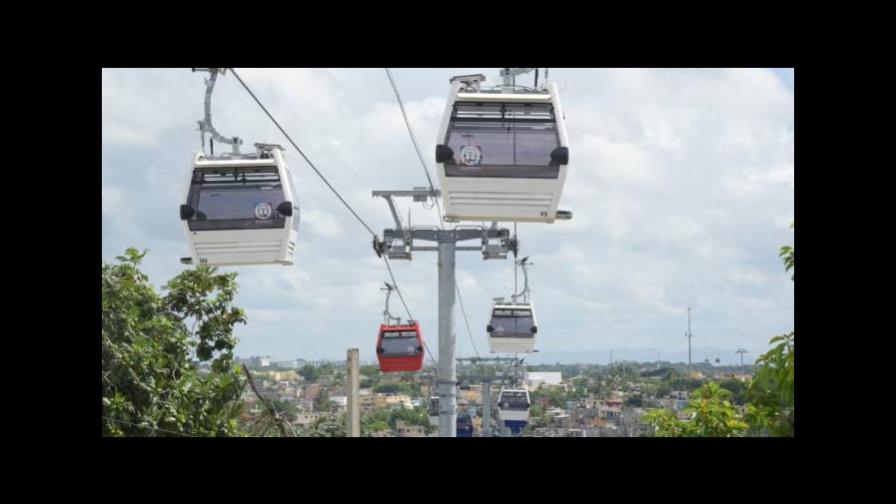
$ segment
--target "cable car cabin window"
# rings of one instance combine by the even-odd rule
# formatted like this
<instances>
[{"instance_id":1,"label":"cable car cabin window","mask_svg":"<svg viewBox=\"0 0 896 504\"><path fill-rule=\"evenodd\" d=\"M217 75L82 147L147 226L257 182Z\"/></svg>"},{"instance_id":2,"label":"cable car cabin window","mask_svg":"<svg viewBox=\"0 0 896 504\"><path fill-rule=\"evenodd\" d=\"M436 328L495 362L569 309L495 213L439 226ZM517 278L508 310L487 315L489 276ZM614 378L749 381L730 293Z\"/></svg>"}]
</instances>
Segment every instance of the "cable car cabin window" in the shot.
<instances>
[{"instance_id":1,"label":"cable car cabin window","mask_svg":"<svg viewBox=\"0 0 896 504\"><path fill-rule=\"evenodd\" d=\"M187 204L197 211L188 221L189 229L193 231L210 230L274 229L284 227L286 220L277 210L278 205L285 200L282 184L276 167L260 167L262 168L195 169L193 175Z\"/></svg>"},{"instance_id":2,"label":"cable car cabin window","mask_svg":"<svg viewBox=\"0 0 896 504\"><path fill-rule=\"evenodd\" d=\"M507 410L524 411L529 409L529 402L526 397L526 393L522 391L505 391L501 394L499 406L503 409Z\"/></svg>"},{"instance_id":3,"label":"cable car cabin window","mask_svg":"<svg viewBox=\"0 0 896 504\"><path fill-rule=\"evenodd\" d=\"M559 165L551 162L551 152L560 145L552 104L523 104L455 103L445 144L453 150L454 158L445 162L446 177L479 177L556 179L559 174Z\"/></svg>"},{"instance_id":4,"label":"cable car cabin window","mask_svg":"<svg viewBox=\"0 0 896 504\"><path fill-rule=\"evenodd\" d=\"M384 332L381 344L383 349L382 356L387 357L415 356L419 354L418 348L417 333L414 331L394 331L392 332Z\"/></svg>"},{"instance_id":5,"label":"cable car cabin window","mask_svg":"<svg viewBox=\"0 0 896 504\"><path fill-rule=\"evenodd\" d=\"M492 337L532 337L531 328L535 324L530 310L508 309L496 309L493 311L491 325L495 329L491 334Z\"/></svg>"}]
</instances>

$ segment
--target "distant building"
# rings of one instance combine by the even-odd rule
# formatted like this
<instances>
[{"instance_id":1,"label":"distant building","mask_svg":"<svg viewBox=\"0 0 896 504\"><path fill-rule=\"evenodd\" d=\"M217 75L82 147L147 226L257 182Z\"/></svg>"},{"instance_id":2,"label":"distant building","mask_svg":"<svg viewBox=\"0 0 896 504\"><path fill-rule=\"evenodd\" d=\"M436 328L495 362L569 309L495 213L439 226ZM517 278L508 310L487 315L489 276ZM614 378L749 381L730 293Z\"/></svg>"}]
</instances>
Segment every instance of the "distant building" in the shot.
<instances>
[{"instance_id":1,"label":"distant building","mask_svg":"<svg viewBox=\"0 0 896 504\"><path fill-rule=\"evenodd\" d=\"M616 420L621 416L622 410L622 399L609 399L600 402L598 407L599 417L608 420Z\"/></svg>"},{"instance_id":2,"label":"distant building","mask_svg":"<svg viewBox=\"0 0 896 504\"><path fill-rule=\"evenodd\" d=\"M562 381L562 372L525 372L525 378L530 388L538 388L543 385L554 386L559 386Z\"/></svg>"},{"instance_id":3,"label":"distant building","mask_svg":"<svg viewBox=\"0 0 896 504\"><path fill-rule=\"evenodd\" d=\"M240 360L245 363L251 367L269 367L271 364L271 356L253 356L246 360Z\"/></svg>"},{"instance_id":4,"label":"distant building","mask_svg":"<svg viewBox=\"0 0 896 504\"><path fill-rule=\"evenodd\" d=\"M426 432L424 427L417 425L409 425L400 420L396 422L396 431L397 437L426 437Z\"/></svg>"},{"instance_id":5,"label":"distant building","mask_svg":"<svg viewBox=\"0 0 896 504\"><path fill-rule=\"evenodd\" d=\"M312 424L316 422L321 418L322 414L318 412L300 412L296 414L296 419L294 423L302 426L306 426Z\"/></svg>"},{"instance_id":6,"label":"distant building","mask_svg":"<svg viewBox=\"0 0 896 504\"><path fill-rule=\"evenodd\" d=\"M320 393L321 389L321 385L317 383L314 383L306 386L303 392L303 399L315 400Z\"/></svg>"},{"instance_id":7,"label":"distant building","mask_svg":"<svg viewBox=\"0 0 896 504\"><path fill-rule=\"evenodd\" d=\"M269 372L268 376L272 378L274 381L281 382L294 381L298 381L298 374L293 371L273 371Z\"/></svg>"},{"instance_id":8,"label":"distant building","mask_svg":"<svg viewBox=\"0 0 896 504\"><path fill-rule=\"evenodd\" d=\"M347 396L343 395L337 395L335 396L330 396L329 401L336 404L341 410L345 410L347 407Z\"/></svg>"},{"instance_id":9,"label":"distant building","mask_svg":"<svg viewBox=\"0 0 896 504\"><path fill-rule=\"evenodd\" d=\"M359 394L359 406L362 412L369 413L373 410L390 408L395 409L400 408L413 409L414 406L410 396L403 394L385 394L381 393L371 394L370 393L364 394Z\"/></svg>"}]
</instances>

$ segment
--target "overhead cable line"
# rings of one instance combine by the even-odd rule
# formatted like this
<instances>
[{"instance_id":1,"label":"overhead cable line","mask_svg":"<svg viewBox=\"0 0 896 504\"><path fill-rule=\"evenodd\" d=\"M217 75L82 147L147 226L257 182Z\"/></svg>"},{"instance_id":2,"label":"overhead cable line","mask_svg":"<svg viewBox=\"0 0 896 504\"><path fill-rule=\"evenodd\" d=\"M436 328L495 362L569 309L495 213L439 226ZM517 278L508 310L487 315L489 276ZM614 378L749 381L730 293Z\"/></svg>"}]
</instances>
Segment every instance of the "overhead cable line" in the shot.
<instances>
[{"instance_id":1,"label":"overhead cable line","mask_svg":"<svg viewBox=\"0 0 896 504\"><path fill-rule=\"evenodd\" d=\"M303 152L291 137L278 122L234 69L230 67L230 71L248 93L278 129L303 158L325 184L359 222L375 239L377 235L367 223L356 212ZM414 319L404 299L387 258L384 254L382 258L387 267L394 286L405 309L410 320ZM424 346L435 366L438 367L435 360L424 341Z\"/></svg>"},{"instance_id":2,"label":"overhead cable line","mask_svg":"<svg viewBox=\"0 0 896 504\"><path fill-rule=\"evenodd\" d=\"M414 148L423 168L431 190L435 190L429 170L411 126L398 90L391 72L389 68L385 68L388 77L397 100L405 123ZM433 198L438 211L440 228L444 229L444 222L442 216L442 212L438 198Z\"/></svg>"},{"instance_id":3,"label":"overhead cable line","mask_svg":"<svg viewBox=\"0 0 896 504\"><path fill-rule=\"evenodd\" d=\"M261 102L233 68L229 69L244 88L280 131L305 160L314 171L343 204L362 225L370 232L372 236L376 237L377 235L347 202L314 165L292 139L289 135Z\"/></svg>"},{"instance_id":4,"label":"overhead cable line","mask_svg":"<svg viewBox=\"0 0 896 504\"><path fill-rule=\"evenodd\" d=\"M385 67L386 72L395 95L410 137L413 145L426 175L431 190L435 189L434 188L431 176L407 115L400 95L390 69ZM466 329L475 353L478 358L479 353L474 341L467 316L463 306L462 294L456 283L455 285L462 314L465 321ZM444 229L444 223L441 209L438 198L433 198L438 211L439 221L440 228Z\"/></svg>"}]
</instances>

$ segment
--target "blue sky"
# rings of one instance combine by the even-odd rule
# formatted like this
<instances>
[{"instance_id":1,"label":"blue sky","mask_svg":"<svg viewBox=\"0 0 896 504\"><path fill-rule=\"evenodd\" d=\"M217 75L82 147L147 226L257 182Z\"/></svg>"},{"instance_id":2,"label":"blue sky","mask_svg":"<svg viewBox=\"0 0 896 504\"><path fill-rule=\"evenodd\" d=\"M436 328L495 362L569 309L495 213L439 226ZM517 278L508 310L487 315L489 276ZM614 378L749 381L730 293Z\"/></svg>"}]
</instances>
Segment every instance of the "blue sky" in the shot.
<instances>
[{"instance_id":1,"label":"blue sky","mask_svg":"<svg viewBox=\"0 0 896 504\"><path fill-rule=\"evenodd\" d=\"M683 360L687 358L687 306L692 306L694 358L737 362L736 348L745 347L753 357L765 350L769 337L793 329L793 286L777 255L779 246L792 243L793 198L793 69L550 69L550 78L558 83L566 112L572 161L561 207L575 212L572 222L518 225L524 254L532 258L531 286L540 324L538 353L529 360L607 360L611 348L615 358ZM221 268L240 271L237 304L247 310L249 325L237 327L238 355L270 354L275 358L344 358L346 347L360 347L362 359L371 359L384 298L379 286L389 277L370 247L370 237L290 146L285 152L295 178L303 214L295 267ZM177 211L188 181L191 153L200 148L196 121L202 117L203 75L184 69L108 69L103 71L102 186L103 260L109 261L129 246L150 249L144 267L157 286L184 269L177 260L188 253ZM309 157L376 231L392 225L387 205L369 194L374 189L403 189L426 184L384 69L237 69ZM497 69L393 69L393 74L429 166L451 75L486 73L489 84L499 81ZM483 261L477 253L458 253L457 276L478 352L487 352L485 327L492 297L509 295L513 285L512 261ZM241 136L246 142L288 143L229 73L218 81L213 102L214 124L223 134ZM393 270L433 352L438 350L435 254L419 251L413 261L393 261ZM435 210L400 202L403 216L410 207L414 224L436 224ZM457 355L473 355L473 346L458 312Z\"/></svg>"}]
</instances>

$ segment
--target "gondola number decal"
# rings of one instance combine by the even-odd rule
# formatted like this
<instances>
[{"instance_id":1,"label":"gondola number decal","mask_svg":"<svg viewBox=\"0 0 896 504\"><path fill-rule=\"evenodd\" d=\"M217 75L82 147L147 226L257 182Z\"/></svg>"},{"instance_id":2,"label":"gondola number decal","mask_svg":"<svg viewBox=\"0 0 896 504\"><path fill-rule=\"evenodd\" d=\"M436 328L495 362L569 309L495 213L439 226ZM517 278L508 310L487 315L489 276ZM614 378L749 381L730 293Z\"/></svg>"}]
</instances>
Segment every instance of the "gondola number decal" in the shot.
<instances>
[{"instance_id":1,"label":"gondola number decal","mask_svg":"<svg viewBox=\"0 0 896 504\"><path fill-rule=\"evenodd\" d=\"M466 145L461 148L460 152L461 160L465 165L470 166L479 166L481 162L481 150L479 146L471 145Z\"/></svg>"},{"instance_id":2,"label":"gondola number decal","mask_svg":"<svg viewBox=\"0 0 896 504\"><path fill-rule=\"evenodd\" d=\"M272 208L270 204L266 203L260 203L255 206L254 211L256 218L264 220L270 218L272 214Z\"/></svg>"}]
</instances>

